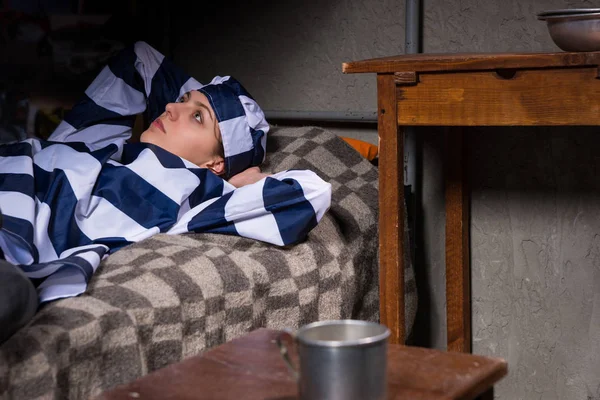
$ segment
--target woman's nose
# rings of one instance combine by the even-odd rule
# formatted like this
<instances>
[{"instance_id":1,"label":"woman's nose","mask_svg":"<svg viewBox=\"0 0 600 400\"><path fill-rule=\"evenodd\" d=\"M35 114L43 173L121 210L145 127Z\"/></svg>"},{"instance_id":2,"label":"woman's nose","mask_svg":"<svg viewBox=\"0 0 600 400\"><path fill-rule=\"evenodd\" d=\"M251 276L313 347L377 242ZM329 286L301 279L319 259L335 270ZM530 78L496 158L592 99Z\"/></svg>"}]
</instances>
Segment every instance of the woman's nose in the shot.
<instances>
[{"instance_id":1,"label":"woman's nose","mask_svg":"<svg viewBox=\"0 0 600 400\"><path fill-rule=\"evenodd\" d=\"M166 114L167 112L167 117L172 120L176 120L178 116L178 103L168 103L165 108Z\"/></svg>"}]
</instances>

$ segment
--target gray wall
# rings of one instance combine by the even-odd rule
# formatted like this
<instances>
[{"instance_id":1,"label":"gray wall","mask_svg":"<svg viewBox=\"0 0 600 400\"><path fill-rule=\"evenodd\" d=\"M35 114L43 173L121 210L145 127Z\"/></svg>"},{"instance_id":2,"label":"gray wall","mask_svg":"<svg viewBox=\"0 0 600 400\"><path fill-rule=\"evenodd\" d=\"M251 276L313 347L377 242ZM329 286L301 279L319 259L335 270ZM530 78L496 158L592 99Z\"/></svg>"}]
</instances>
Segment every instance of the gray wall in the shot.
<instances>
[{"instance_id":1,"label":"gray wall","mask_svg":"<svg viewBox=\"0 0 600 400\"><path fill-rule=\"evenodd\" d=\"M474 352L508 359L510 374L496 389L498 399L600 399L600 180L596 177L600 167L600 138L593 129L509 129L469 129L469 157L472 185L472 210L471 231ZM372 111L376 110L376 91L374 75L342 75L341 62L403 53L404 37L404 0L308 0L303 2L283 1L241 1L229 10L216 5L174 15L173 58L203 82L215 75L235 75L267 110ZM515 51L556 51L543 23L535 19L535 14L546 9L599 6L590 1L526 0L424 0L424 52ZM444 159L440 129L418 129L422 153L419 162L423 185L419 194L417 270L420 302L414 343L441 348L445 346L444 220L442 171ZM375 129L337 131L377 142Z\"/></svg>"}]
</instances>

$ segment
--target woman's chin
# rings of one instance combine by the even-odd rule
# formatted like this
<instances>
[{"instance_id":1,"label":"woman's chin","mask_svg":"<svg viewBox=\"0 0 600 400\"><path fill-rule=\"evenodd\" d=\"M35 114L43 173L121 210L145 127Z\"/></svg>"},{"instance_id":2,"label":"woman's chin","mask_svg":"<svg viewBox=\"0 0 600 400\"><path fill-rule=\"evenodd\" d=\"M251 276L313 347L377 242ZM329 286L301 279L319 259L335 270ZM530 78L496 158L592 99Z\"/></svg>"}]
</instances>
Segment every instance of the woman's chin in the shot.
<instances>
[{"instance_id":1,"label":"woman's chin","mask_svg":"<svg viewBox=\"0 0 600 400\"><path fill-rule=\"evenodd\" d=\"M152 143L151 139L152 133L149 129L141 133L139 141L142 143Z\"/></svg>"}]
</instances>

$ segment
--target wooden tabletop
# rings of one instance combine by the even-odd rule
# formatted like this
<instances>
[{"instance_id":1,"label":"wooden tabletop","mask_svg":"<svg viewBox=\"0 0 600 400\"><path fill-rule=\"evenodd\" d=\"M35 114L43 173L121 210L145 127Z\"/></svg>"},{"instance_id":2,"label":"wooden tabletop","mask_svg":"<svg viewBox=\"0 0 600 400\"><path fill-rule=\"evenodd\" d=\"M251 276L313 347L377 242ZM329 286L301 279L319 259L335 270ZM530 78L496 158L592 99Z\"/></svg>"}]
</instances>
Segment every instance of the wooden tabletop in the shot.
<instances>
[{"instance_id":1,"label":"wooden tabletop","mask_svg":"<svg viewBox=\"0 0 600 400\"><path fill-rule=\"evenodd\" d=\"M559 52L557 53L472 53L424 54L403 55L343 63L342 69L344 73L383 73L406 72L421 72L479 70L508 69L517 68L538 68L596 66L600 65L600 52Z\"/></svg>"},{"instance_id":2,"label":"wooden tabletop","mask_svg":"<svg viewBox=\"0 0 600 400\"><path fill-rule=\"evenodd\" d=\"M184 399L257 399L290 400L297 397L297 387L282 360L274 340L278 331L260 329L199 355L157 371L129 384L120 386L101 395L97 400L142 399L149 400ZM388 353L388 367L389 399L432 400L473 399L491 387L508 372L505 360L460 353L451 353L422 348L390 345Z\"/></svg>"}]
</instances>

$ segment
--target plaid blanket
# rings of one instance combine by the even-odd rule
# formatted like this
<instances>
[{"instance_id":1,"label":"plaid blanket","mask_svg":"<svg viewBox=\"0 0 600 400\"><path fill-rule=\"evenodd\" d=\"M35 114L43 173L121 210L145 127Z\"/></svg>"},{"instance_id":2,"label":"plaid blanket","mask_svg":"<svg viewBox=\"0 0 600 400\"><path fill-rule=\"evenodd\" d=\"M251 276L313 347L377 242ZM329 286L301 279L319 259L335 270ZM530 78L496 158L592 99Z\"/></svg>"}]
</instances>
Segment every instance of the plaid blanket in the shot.
<instances>
[{"instance_id":1,"label":"plaid blanket","mask_svg":"<svg viewBox=\"0 0 600 400\"><path fill-rule=\"evenodd\" d=\"M116 252L103 262L83 295L53 302L44 306L29 324L0 347L0 399L77 399L88 398L116 385L128 382L152 371L230 340L258 327L293 328L317 320L347 318L378 320L377 185L377 169L330 132L314 127L298 128L274 128L268 146L265 170L310 169L333 185L332 207L304 242L288 247L279 247L240 237L211 234L157 235ZM406 263L407 327L410 331L416 308L416 292L412 265Z\"/></svg>"}]
</instances>

